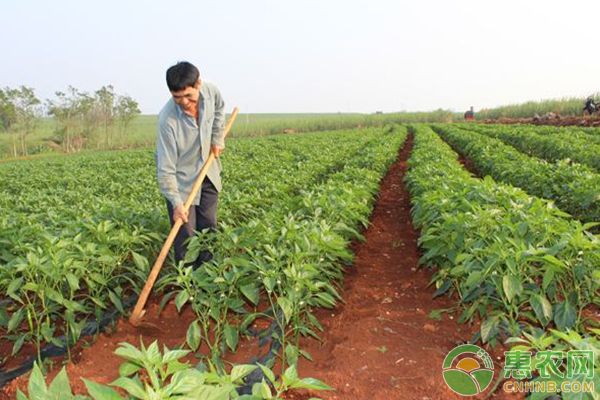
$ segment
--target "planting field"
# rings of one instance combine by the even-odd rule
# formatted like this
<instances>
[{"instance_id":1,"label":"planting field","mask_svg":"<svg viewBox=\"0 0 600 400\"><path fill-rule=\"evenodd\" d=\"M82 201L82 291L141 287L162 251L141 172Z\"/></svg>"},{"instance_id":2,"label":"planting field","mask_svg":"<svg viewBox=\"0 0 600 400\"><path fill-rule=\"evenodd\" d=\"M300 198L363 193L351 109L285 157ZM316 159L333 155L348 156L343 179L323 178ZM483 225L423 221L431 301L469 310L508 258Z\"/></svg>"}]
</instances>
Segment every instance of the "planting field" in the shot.
<instances>
[{"instance_id":1,"label":"planting field","mask_svg":"<svg viewBox=\"0 0 600 400\"><path fill-rule=\"evenodd\" d=\"M219 230L201 233L190 241L189 261L207 247L215 258L197 271L169 260L156 284L146 319L150 324L136 330L120 317L128 315L169 228L164 201L157 190L152 150L95 153L0 163L0 386L0 399L68 399L72 390L82 398L105 399L235 398L416 399L462 398L447 387L441 374L444 357L454 346L471 341L491 352L496 369L494 398L515 398L501 390L503 352L509 348L527 351L592 350L596 375L576 374L571 380L600 387L600 243L596 222L600 220L600 177L598 155L600 132L570 128L460 124L413 124L230 140L222 159L224 187L219 203ZM529 376L534 381L563 379L561 365L549 377ZM562 394L563 398L598 398L597 393ZM32 374L17 377L35 364Z\"/></svg>"},{"instance_id":2,"label":"planting field","mask_svg":"<svg viewBox=\"0 0 600 400\"><path fill-rule=\"evenodd\" d=\"M276 134L348 129L359 127L382 127L389 124L428 121L446 122L463 116L449 111L439 110L430 112L409 112L365 114L361 113L311 113L271 114L266 113L252 114L240 114L234 127L229 136L233 138L256 137ZM76 140L82 147L75 152L96 152L102 150L146 148L153 146L155 142L156 127L158 115L136 115L127 129L117 126L112 126L107 129L101 129L97 127L78 128L86 134L76 135ZM25 151L19 148L21 139L18 132L4 132L0 137L0 161L13 157L34 158L48 154L64 155L64 137L63 127L53 118L47 117L36 120L35 128L23 138ZM77 126L87 119L83 116L77 114L72 124Z\"/></svg>"}]
</instances>

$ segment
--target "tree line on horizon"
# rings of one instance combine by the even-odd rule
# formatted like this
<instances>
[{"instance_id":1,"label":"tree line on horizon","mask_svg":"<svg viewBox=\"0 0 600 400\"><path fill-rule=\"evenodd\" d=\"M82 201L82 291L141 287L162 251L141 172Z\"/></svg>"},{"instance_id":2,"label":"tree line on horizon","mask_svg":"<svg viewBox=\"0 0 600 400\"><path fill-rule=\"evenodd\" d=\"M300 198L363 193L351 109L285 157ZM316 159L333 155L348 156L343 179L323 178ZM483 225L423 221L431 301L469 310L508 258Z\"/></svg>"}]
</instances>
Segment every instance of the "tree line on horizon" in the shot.
<instances>
[{"instance_id":1,"label":"tree line on horizon","mask_svg":"<svg viewBox=\"0 0 600 400\"><path fill-rule=\"evenodd\" d=\"M81 150L87 142L95 142L97 147L110 148L116 134L122 135L135 117L141 113L138 102L129 96L116 93L112 85L103 86L92 93L84 92L70 85L65 92L61 91L55 92L55 98L43 101L37 97L33 88L22 85L17 88L6 87L0 89L0 133L11 135L11 156L16 157L28 155L27 138L38 128L43 117L52 116L56 123L49 145L68 153Z\"/></svg>"},{"instance_id":2,"label":"tree line on horizon","mask_svg":"<svg viewBox=\"0 0 600 400\"><path fill-rule=\"evenodd\" d=\"M155 130L149 128L151 120L137 118L141 113L138 102L129 96L117 94L111 84L89 93L70 86L65 91L57 91L53 99L42 100L35 95L34 89L26 86L0 88L0 158L13 158L52 151L70 153L85 149L104 150L108 149L148 147L153 141ZM369 114L359 113L293 114L242 114L231 133L232 137L253 136L354 128L358 127L421 122L463 122L463 113L450 110L438 109L433 111L413 112L403 111L388 113L379 111ZM529 118L551 112L564 116L581 116L584 98L564 98L528 102L476 110L474 116L477 121L491 122L504 118Z\"/></svg>"}]
</instances>

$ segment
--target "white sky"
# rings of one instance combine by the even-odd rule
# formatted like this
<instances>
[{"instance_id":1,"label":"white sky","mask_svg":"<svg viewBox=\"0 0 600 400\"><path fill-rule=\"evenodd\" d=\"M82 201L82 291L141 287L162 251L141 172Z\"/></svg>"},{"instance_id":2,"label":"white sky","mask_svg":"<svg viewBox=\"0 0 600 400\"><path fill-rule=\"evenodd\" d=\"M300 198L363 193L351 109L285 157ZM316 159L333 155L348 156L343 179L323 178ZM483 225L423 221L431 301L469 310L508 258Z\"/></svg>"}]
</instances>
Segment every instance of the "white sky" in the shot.
<instances>
[{"instance_id":1,"label":"white sky","mask_svg":"<svg viewBox=\"0 0 600 400\"><path fill-rule=\"evenodd\" d=\"M26 85L34 87L38 96L45 99L71 85L87 92L112 83L118 93L131 95L139 102L143 113L157 113L169 96L164 79L165 69L177 61L186 59L199 67L202 78L218 84L230 110L236 104L245 112L328 112L421 111L444 108L462 111L473 105L476 109L537 99L587 95L600 90L600 66L599 35L600 1L512 0L495 1L447 0L396 1L390 0L312 0L296 1L274 0L203 1L113 0L96 1L40 0L3 0L0 9L0 87Z\"/></svg>"}]
</instances>

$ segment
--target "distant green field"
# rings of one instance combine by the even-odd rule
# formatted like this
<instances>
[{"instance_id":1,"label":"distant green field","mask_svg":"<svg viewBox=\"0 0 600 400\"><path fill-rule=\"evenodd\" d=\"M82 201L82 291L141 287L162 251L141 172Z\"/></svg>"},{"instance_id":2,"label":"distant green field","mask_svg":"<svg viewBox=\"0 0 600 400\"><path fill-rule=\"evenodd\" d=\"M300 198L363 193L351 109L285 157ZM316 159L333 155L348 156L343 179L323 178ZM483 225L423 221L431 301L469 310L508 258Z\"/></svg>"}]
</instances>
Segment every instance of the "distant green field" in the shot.
<instances>
[{"instance_id":1,"label":"distant green field","mask_svg":"<svg viewBox=\"0 0 600 400\"><path fill-rule=\"evenodd\" d=\"M301 114L239 114L231 133L231 137L250 137L284 133L291 133L343 129L372 126L382 126L393 123L428 122L449 122L458 118L462 118L462 115L443 110L430 112L365 114L355 113ZM85 138L84 151L91 151L136 148L146 148L154 146L157 120L157 115L141 115L136 118L124 134L120 134L115 130L110 147L105 146L103 139L104 132L97 132L93 135ZM55 137L56 122L51 118L44 118L40 122L35 132L27 136L26 142L28 157L40 154L62 153L60 147L52 142ZM12 154L14 135L3 133L0 136L0 158L10 158Z\"/></svg>"},{"instance_id":2,"label":"distant green field","mask_svg":"<svg viewBox=\"0 0 600 400\"><path fill-rule=\"evenodd\" d=\"M137 117L131 124L125 135L120 135L115 133L112 149L119 148L146 147L154 143L154 136L157 115L142 115ZM55 131L57 126L53 118L42 118L39 122L36 130L32 134L28 135L26 141L27 145L28 155L34 155L42 153L63 153L53 148L51 144L52 140L57 138ZM11 158L14 135L0 132L0 158ZM97 133L94 137L86 138L86 142L85 149L92 150L104 149L101 143L102 133Z\"/></svg>"}]
</instances>

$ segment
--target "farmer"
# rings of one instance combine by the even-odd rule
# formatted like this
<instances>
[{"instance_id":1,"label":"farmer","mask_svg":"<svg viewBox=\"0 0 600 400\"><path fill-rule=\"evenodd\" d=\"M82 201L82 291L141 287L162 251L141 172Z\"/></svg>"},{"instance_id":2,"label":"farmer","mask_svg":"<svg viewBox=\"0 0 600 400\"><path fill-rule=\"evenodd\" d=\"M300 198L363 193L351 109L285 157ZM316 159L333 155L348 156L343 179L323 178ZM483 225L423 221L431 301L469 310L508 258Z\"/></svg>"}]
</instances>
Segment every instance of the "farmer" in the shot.
<instances>
[{"instance_id":1,"label":"farmer","mask_svg":"<svg viewBox=\"0 0 600 400\"><path fill-rule=\"evenodd\" d=\"M586 100L583 110L585 112L587 111L588 114L591 115L599 109L599 107L596 103L593 97L594 96L589 96Z\"/></svg>"},{"instance_id":2,"label":"farmer","mask_svg":"<svg viewBox=\"0 0 600 400\"><path fill-rule=\"evenodd\" d=\"M180 217L184 223L174 242L176 262L184 259L187 247L186 240L202 229L215 229L217 224L217 213L218 193L222 189L221 178L221 164L218 158L224 148L224 103L220 93L216 86L200 79L199 70L189 62L179 62L168 69L166 73L167 84L171 97L161 111L159 115L156 158L158 183L161 192L165 197L171 225ZM184 204L204 162L209 157L210 151L217 157L210 167L201 188L187 213L184 209ZM196 268L213 257L209 250L203 250L192 264Z\"/></svg>"},{"instance_id":3,"label":"farmer","mask_svg":"<svg viewBox=\"0 0 600 400\"><path fill-rule=\"evenodd\" d=\"M473 106L471 106L469 110L464 113L464 119L468 121L474 120L474 113Z\"/></svg>"}]
</instances>

